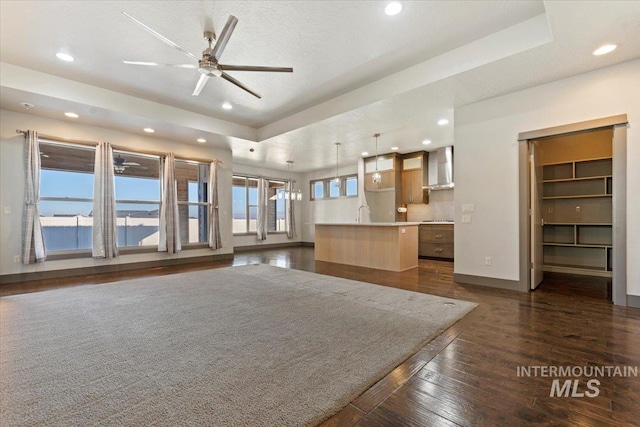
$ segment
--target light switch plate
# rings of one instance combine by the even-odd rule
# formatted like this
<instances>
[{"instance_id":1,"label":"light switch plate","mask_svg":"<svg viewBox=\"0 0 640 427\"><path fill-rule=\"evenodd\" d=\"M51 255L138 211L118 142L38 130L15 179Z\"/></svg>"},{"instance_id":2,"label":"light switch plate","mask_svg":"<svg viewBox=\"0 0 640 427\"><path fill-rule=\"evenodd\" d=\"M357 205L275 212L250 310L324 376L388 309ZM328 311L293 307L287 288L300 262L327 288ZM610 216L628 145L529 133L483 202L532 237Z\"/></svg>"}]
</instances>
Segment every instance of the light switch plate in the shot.
<instances>
[{"instance_id":1,"label":"light switch plate","mask_svg":"<svg viewBox=\"0 0 640 427\"><path fill-rule=\"evenodd\" d=\"M470 215L462 215L462 223L464 224L468 224L472 223L472 216Z\"/></svg>"},{"instance_id":2,"label":"light switch plate","mask_svg":"<svg viewBox=\"0 0 640 427\"><path fill-rule=\"evenodd\" d=\"M475 212L475 205L473 204L463 204L462 207L462 212L465 213L471 213Z\"/></svg>"},{"instance_id":3,"label":"light switch plate","mask_svg":"<svg viewBox=\"0 0 640 427\"><path fill-rule=\"evenodd\" d=\"M11 213L11 207L9 206L5 206L4 209L4 214L6 215L10 215Z\"/></svg>"}]
</instances>

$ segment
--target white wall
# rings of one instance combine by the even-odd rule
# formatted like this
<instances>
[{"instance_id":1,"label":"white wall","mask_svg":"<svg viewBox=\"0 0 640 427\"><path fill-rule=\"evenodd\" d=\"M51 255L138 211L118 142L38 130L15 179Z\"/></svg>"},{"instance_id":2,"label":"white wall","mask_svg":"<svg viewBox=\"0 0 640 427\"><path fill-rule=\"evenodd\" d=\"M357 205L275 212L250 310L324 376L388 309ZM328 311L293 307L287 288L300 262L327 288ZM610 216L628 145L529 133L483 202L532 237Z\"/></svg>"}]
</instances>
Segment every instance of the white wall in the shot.
<instances>
[{"instance_id":1,"label":"white wall","mask_svg":"<svg viewBox=\"0 0 640 427\"><path fill-rule=\"evenodd\" d=\"M302 202L295 202L294 213L297 233L297 237L290 239L287 237L286 233L268 234L266 240L257 240L256 235L239 235L233 236L234 246L237 247L259 245L266 245L286 243L299 242L302 240L301 224L302 216ZM258 167L252 165L234 164L233 172L237 174L286 180L288 179L289 175L288 171L282 171ZM300 174L291 172L291 177L296 183L295 187L301 189L304 193L304 182L300 178Z\"/></svg>"},{"instance_id":2,"label":"white wall","mask_svg":"<svg viewBox=\"0 0 640 427\"><path fill-rule=\"evenodd\" d=\"M325 179L335 176L335 169L326 169L305 174L302 180L303 202L302 233L302 240L305 242L314 242L315 238L315 223L323 223L356 222L358 206L358 197L349 197L332 199L314 200L310 200L310 181L320 179ZM340 175L358 174L357 165L340 166Z\"/></svg>"},{"instance_id":3,"label":"white wall","mask_svg":"<svg viewBox=\"0 0 640 427\"><path fill-rule=\"evenodd\" d=\"M640 221L640 199L637 192L640 187L640 59L621 64L462 107L455 111L455 207L456 215L455 252L455 273L519 281L519 252L518 133L523 132L627 113L629 122L627 146L627 294L640 295ZM474 203L475 207L471 224L461 224L461 204ZM493 266L484 266L484 256L493 256Z\"/></svg>"},{"instance_id":4,"label":"white wall","mask_svg":"<svg viewBox=\"0 0 640 427\"><path fill-rule=\"evenodd\" d=\"M60 120L55 120L0 109L0 205L3 214L5 206L11 209L11 214L0 216L0 274L11 274L128 263L233 253L233 237L231 231L231 196L232 156L229 150L215 149L202 145L189 145L157 138L125 133L97 127L80 125ZM215 251L204 249L184 250L177 254L153 253L123 255L110 260L87 258L51 261L29 265L13 262L13 256L21 254L21 223L24 195L24 179L23 152L24 136L16 133L16 129L32 129L44 134L81 140L108 141L114 144L145 150L172 152L179 156L199 158L217 158L225 163L219 168L220 225L223 248Z\"/></svg>"}]
</instances>

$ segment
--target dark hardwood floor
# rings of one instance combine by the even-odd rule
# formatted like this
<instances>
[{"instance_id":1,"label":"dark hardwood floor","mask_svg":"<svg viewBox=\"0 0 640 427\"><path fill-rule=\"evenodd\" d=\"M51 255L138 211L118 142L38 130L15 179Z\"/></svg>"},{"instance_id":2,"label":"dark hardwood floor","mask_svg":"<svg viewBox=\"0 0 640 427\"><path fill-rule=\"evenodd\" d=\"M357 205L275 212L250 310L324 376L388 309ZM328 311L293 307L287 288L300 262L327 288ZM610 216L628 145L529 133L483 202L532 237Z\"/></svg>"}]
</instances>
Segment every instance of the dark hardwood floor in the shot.
<instances>
[{"instance_id":1,"label":"dark hardwood floor","mask_svg":"<svg viewBox=\"0 0 640 427\"><path fill-rule=\"evenodd\" d=\"M421 259L418 269L397 273L313 261L313 249L300 247L256 252L239 252L233 260L183 266L161 267L141 271L24 283L0 286L1 296L85 284L104 283L148 275L159 275L259 262L475 302L480 305L472 312L432 341L326 422L323 426L520 426L533 425L610 426L640 426L640 377L595 377L600 383L597 397L550 397L553 377L518 377L517 368L523 366L640 366L640 309L618 307L611 304L609 280L557 274L548 276L536 292L525 293L453 283L453 263ZM588 391L586 381L593 378L579 377L577 393Z\"/></svg>"}]
</instances>

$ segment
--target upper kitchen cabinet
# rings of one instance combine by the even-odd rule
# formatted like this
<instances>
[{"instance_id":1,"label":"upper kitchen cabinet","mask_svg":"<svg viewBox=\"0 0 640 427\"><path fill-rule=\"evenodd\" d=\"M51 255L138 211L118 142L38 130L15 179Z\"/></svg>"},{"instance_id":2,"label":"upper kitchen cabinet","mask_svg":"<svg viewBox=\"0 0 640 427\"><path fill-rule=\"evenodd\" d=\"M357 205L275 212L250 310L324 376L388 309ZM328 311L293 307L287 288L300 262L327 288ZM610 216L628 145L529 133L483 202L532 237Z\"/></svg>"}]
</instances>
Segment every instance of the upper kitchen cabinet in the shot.
<instances>
[{"instance_id":1,"label":"upper kitchen cabinet","mask_svg":"<svg viewBox=\"0 0 640 427\"><path fill-rule=\"evenodd\" d=\"M428 185L428 153L421 150L420 152L410 153L403 155L402 162L402 185L401 183L402 195L401 200L403 204L429 204L429 191L423 188Z\"/></svg>"},{"instance_id":2,"label":"upper kitchen cabinet","mask_svg":"<svg viewBox=\"0 0 640 427\"><path fill-rule=\"evenodd\" d=\"M379 191L394 190L399 182L400 177L398 177L400 169L400 162L397 154L391 153L374 157L365 158L365 178L364 187L366 191ZM377 183L373 183L373 174L377 171L381 176L381 181Z\"/></svg>"}]
</instances>

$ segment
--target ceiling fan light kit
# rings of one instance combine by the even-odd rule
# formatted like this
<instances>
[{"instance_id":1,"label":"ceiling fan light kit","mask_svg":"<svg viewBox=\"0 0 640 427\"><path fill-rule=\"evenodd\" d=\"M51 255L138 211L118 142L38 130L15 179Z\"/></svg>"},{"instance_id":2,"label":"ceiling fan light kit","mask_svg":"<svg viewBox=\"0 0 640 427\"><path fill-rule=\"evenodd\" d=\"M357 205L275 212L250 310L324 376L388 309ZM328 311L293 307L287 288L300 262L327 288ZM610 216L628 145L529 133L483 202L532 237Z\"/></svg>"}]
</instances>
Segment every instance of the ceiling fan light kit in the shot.
<instances>
[{"instance_id":1,"label":"ceiling fan light kit","mask_svg":"<svg viewBox=\"0 0 640 427\"><path fill-rule=\"evenodd\" d=\"M225 25L219 38L216 39L216 34L212 31L204 31L204 37L208 44L208 48L204 49L201 58L197 57L126 13L122 11L122 14L166 44L186 55L191 59L197 61L197 65L200 76L192 94L194 96L198 96L203 89L210 77L220 77L258 98L262 96L233 77L226 73L226 71L284 72L293 72L293 68L285 67L248 66L238 65L223 65L218 62L239 20L235 16L230 15ZM127 61L123 60L123 63L131 65L175 67L184 68L195 68L195 65L187 64L166 64L153 62L137 61Z\"/></svg>"}]
</instances>

